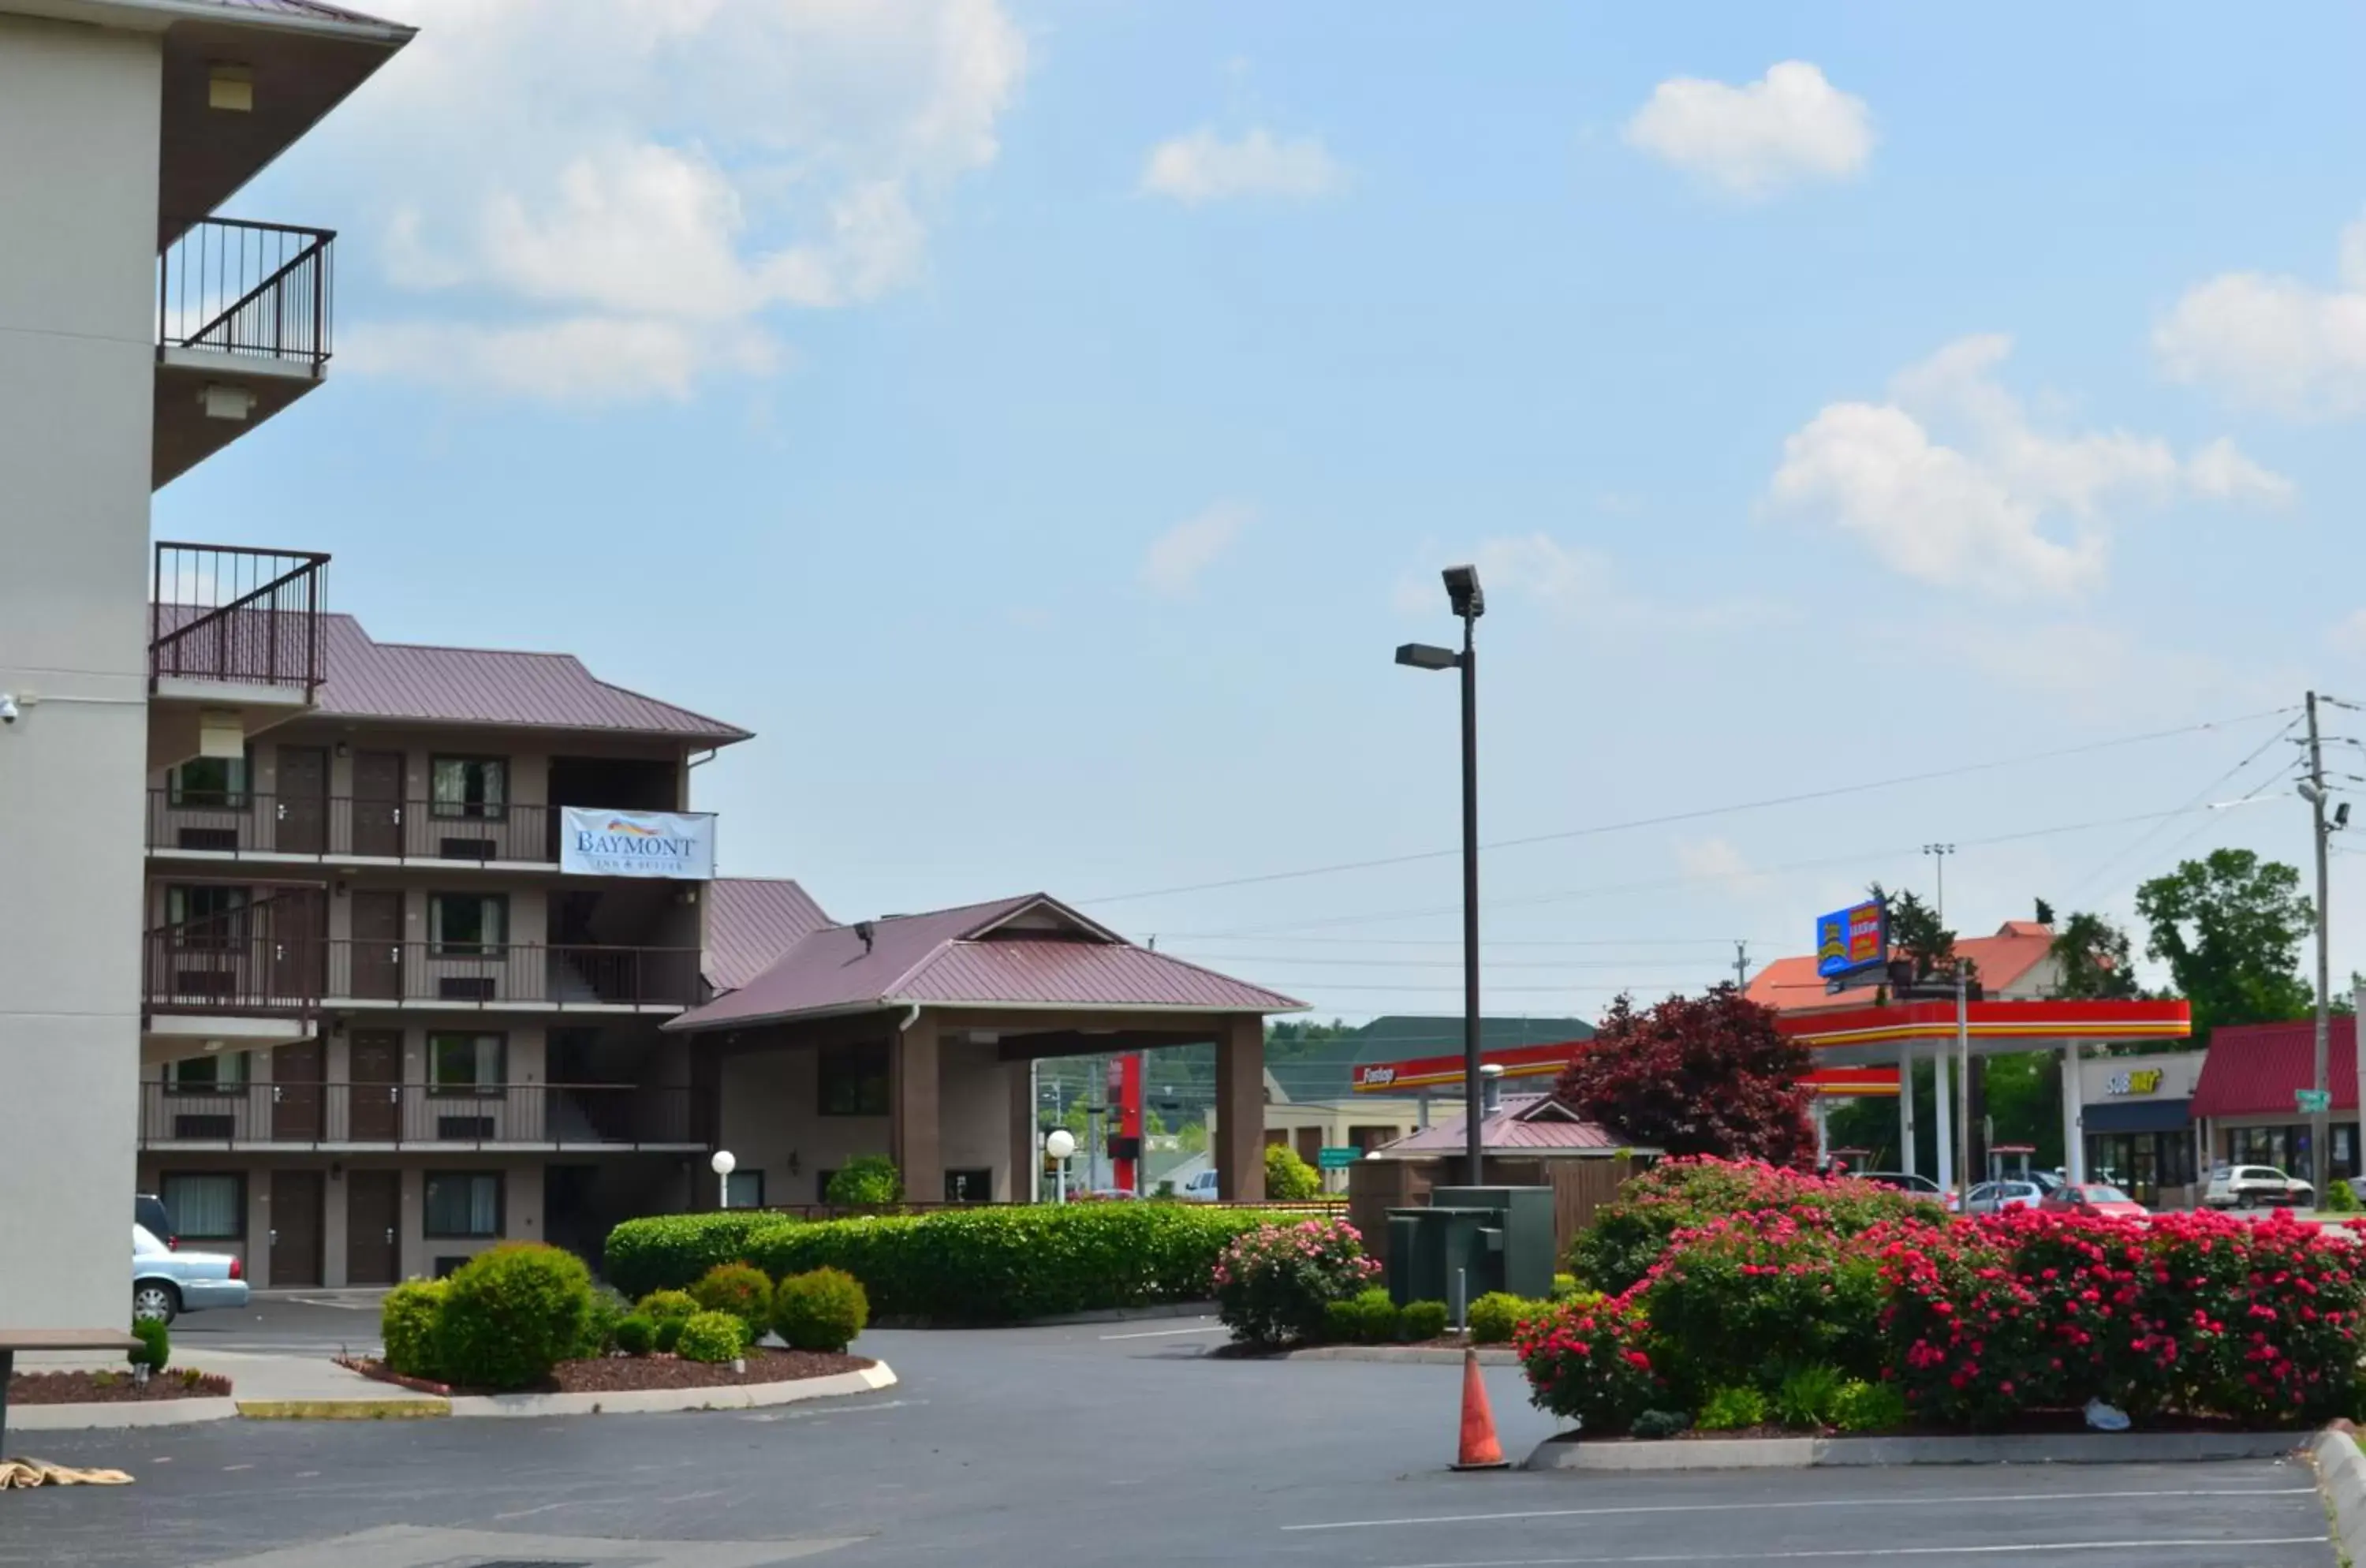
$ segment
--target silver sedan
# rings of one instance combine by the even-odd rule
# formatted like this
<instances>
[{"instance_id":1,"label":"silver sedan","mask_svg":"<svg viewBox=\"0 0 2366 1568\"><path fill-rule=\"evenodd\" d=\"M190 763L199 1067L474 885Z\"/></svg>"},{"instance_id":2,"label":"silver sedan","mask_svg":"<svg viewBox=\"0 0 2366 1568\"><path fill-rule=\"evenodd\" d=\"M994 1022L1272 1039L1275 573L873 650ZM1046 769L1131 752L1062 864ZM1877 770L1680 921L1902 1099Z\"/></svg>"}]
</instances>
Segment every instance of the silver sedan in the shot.
<instances>
[{"instance_id":1,"label":"silver sedan","mask_svg":"<svg viewBox=\"0 0 2366 1568\"><path fill-rule=\"evenodd\" d=\"M240 1258L231 1255L171 1249L147 1227L134 1224L132 1266L132 1315L135 1320L168 1323L182 1313L215 1308L236 1308L247 1305L251 1295Z\"/></svg>"}]
</instances>

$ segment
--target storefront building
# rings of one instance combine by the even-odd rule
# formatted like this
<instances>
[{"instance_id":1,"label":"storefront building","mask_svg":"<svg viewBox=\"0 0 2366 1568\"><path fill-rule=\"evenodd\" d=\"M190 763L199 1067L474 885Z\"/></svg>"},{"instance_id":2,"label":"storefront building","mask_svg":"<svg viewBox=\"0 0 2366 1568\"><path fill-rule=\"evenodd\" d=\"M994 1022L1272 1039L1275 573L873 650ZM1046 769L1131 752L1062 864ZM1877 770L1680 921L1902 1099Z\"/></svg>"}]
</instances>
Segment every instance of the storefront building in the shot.
<instances>
[{"instance_id":1,"label":"storefront building","mask_svg":"<svg viewBox=\"0 0 2366 1568\"><path fill-rule=\"evenodd\" d=\"M2310 1118L2299 1109L2298 1093L2314 1086L2315 1029L2313 1019L2225 1027L2217 1029L2194 1095L2193 1114L2201 1121L2211 1162L2265 1165L2306 1177L2312 1161ZM2330 1020L2327 1084L2331 1096L2329 1179L2355 1179L2360 1170L2357 1029L2355 1016L2338 1015Z\"/></svg>"},{"instance_id":2,"label":"storefront building","mask_svg":"<svg viewBox=\"0 0 2366 1568\"><path fill-rule=\"evenodd\" d=\"M2204 1070L2205 1052L2194 1051L2163 1055L2117 1055L2079 1060L2080 1127L2089 1179L2119 1186L2148 1207L2178 1209L2198 1206L2206 1168L2191 1112L2193 1095Z\"/></svg>"}]
</instances>

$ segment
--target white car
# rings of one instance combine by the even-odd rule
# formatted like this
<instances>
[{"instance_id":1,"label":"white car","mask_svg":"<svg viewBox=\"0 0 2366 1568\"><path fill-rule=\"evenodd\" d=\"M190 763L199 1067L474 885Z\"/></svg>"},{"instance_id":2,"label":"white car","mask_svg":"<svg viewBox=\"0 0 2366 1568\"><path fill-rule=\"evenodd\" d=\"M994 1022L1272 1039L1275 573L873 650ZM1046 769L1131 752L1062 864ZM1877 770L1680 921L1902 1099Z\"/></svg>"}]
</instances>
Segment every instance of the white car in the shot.
<instances>
[{"instance_id":1,"label":"white car","mask_svg":"<svg viewBox=\"0 0 2366 1568\"><path fill-rule=\"evenodd\" d=\"M179 1314L212 1308L236 1308L247 1305L251 1295L240 1258L232 1255L173 1249L147 1227L135 1223L132 1242L132 1316L136 1321L172 1322Z\"/></svg>"},{"instance_id":2,"label":"white car","mask_svg":"<svg viewBox=\"0 0 2366 1568\"><path fill-rule=\"evenodd\" d=\"M1206 1169L1193 1175L1175 1189L1174 1197L1187 1201L1213 1202L1218 1201L1220 1195L1217 1171Z\"/></svg>"},{"instance_id":3,"label":"white car","mask_svg":"<svg viewBox=\"0 0 2366 1568\"><path fill-rule=\"evenodd\" d=\"M2254 1208L2261 1206L2312 1207L2316 1194L2312 1184L2275 1168L2253 1165L2223 1165L2214 1168L2203 1202L2212 1208Z\"/></svg>"},{"instance_id":4,"label":"white car","mask_svg":"<svg viewBox=\"0 0 2366 1568\"><path fill-rule=\"evenodd\" d=\"M2045 1195L2045 1190L2035 1181L2010 1180L1981 1182L1971 1189L1967 1196L1966 1211L1973 1215L1994 1213L2017 1209L2035 1209Z\"/></svg>"}]
</instances>

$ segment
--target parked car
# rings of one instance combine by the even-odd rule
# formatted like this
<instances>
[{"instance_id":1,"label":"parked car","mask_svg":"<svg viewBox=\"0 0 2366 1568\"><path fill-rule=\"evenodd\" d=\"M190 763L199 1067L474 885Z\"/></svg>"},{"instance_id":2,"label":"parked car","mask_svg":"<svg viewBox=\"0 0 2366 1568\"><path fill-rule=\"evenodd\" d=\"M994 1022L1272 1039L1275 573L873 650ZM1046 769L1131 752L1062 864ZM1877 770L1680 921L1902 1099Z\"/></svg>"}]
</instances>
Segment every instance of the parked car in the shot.
<instances>
[{"instance_id":1,"label":"parked car","mask_svg":"<svg viewBox=\"0 0 2366 1568\"><path fill-rule=\"evenodd\" d=\"M1934 1198L1941 1197L1941 1190L1935 1180L1917 1174L1881 1170L1868 1170L1850 1173L1857 1179L1918 1196Z\"/></svg>"},{"instance_id":2,"label":"parked car","mask_svg":"<svg viewBox=\"0 0 2366 1568\"><path fill-rule=\"evenodd\" d=\"M2046 1195L2045 1190L2034 1181L2011 1179L1980 1183L1969 1190L1965 1211L1973 1215L1996 1213L2016 1209L2038 1208Z\"/></svg>"},{"instance_id":3,"label":"parked car","mask_svg":"<svg viewBox=\"0 0 2366 1568\"><path fill-rule=\"evenodd\" d=\"M2045 1195L2038 1206L2044 1211L2060 1213L2064 1212L2124 1217L2144 1217L2149 1212L2117 1187L2097 1183L2074 1184L2065 1183Z\"/></svg>"},{"instance_id":4,"label":"parked car","mask_svg":"<svg viewBox=\"0 0 2366 1568\"><path fill-rule=\"evenodd\" d=\"M135 1224L144 1226L163 1242L167 1248L178 1248L178 1236L169 1213L160 1197L152 1194L138 1194L135 1198Z\"/></svg>"},{"instance_id":5,"label":"parked car","mask_svg":"<svg viewBox=\"0 0 2366 1568\"><path fill-rule=\"evenodd\" d=\"M2275 1168L2252 1165L2215 1166L2203 1199L2205 1206L2251 1208L2266 1205L2293 1207L2312 1206L2315 1200L2314 1185Z\"/></svg>"},{"instance_id":6,"label":"parked car","mask_svg":"<svg viewBox=\"0 0 2366 1568\"><path fill-rule=\"evenodd\" d=\"M134 1223L132 1244L132 1317L137 1321L172 1322L180 1314L213 1308L234 1308L245 1306L251 1299L241 1259L235 1255L175 1250L146 1225Z\"/></svg>"},{"instance_id":7,"label":"parked car","mask_svg":"<svg viewBox=\"0 0 2366 1568\"><path fill-rule=\"evenodd\" d=\"M1218 1201L1220 1195L1217 1171L1207 1169L1195 1174L1176 1188L1174 1196L1188 1201L1212 1202Z\"/></svg>"}]
</instances>

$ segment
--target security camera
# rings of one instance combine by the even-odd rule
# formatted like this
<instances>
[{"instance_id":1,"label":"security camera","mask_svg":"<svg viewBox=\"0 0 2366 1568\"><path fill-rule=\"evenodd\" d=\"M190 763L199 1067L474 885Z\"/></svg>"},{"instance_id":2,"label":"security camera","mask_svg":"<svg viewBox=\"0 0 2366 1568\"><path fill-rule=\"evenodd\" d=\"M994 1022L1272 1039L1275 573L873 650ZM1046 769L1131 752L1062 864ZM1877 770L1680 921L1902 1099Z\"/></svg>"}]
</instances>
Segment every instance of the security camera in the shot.
<instances>
[{"instance_id":1,"label":"security camera","mask_svg":"<svg viewBox=\"0 0 2366 1568\"><path fill-rule=\"evenodd\" d=\"M19 707L14 696L6 694L0 694L0 724L13 726L19 717Z\"/></svg>"}]
</instances>

